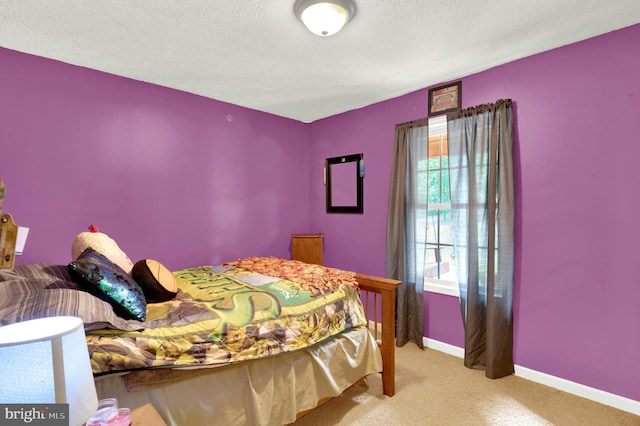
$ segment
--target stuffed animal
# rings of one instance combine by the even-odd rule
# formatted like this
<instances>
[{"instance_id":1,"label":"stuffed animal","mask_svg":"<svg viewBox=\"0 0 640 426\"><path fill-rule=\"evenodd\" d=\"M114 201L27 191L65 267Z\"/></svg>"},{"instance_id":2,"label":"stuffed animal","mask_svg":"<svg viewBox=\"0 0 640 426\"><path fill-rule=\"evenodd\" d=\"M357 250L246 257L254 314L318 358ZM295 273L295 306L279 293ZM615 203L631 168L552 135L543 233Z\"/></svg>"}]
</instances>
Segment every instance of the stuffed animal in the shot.
<instances>
[{"instance_id":1,"label":"stuffed animal","mask_svg":"<svg viewBox=\"0 0 640 426\"><path fill-rule=\"evenodd\" d=\"M125 271L128 274L132 273L133 263L125 253L120 248L116 242L107 235L99 231L98 226L91 225L88 232L83 232L77 235L74 240L72 246L72 260L76 260L86 248L90 247L95 251L101 254Z\"/></svg>"},{"instance_id":2,"label":"stuffed animal","mask_svg":"<svg viewBox=\"0 0 640 426\"><path fill-rule=\"evenodd\" d=\"M143 259L133 264L128 256L123 252L115 241L105 234L100 232L97 226L91 225L88 230L77 235L72 243L72 261L70 265L75 267L74 263L86 249L90 248L127 273L141 289L147 302L152 303L166 301L174 298L177 293L177 283L172 273L158 261L150 259Z\"/></svg>"}]
</instances>

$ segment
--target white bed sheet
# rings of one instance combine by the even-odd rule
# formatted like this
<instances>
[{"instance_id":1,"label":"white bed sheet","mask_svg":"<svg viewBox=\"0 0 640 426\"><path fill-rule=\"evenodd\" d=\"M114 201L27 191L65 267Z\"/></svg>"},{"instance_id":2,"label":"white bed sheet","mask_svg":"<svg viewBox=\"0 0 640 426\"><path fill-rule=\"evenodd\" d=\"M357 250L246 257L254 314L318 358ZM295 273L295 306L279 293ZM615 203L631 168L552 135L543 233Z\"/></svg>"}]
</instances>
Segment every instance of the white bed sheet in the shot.
<instances>
[{"instance_id":1,"label":"white bed sheet","mask_svg":"<svg viewBox=\"0 0 640 426\"><path fill-rule=\"evenodd\" d=\"M307 349L263 359L211 369L203 370L203 374L183 381L128 391L120 375L101 376L95 379L98 398L116 397L121 407L135 408L150 402L169 425L178 426L219 425L282 425L294 422L298 413L315 407L321 399L340 395L344 390L365 376L382 371L382 361L380 351L371 333L365 327L359 327Z\"/></svg>"}]
</instances>

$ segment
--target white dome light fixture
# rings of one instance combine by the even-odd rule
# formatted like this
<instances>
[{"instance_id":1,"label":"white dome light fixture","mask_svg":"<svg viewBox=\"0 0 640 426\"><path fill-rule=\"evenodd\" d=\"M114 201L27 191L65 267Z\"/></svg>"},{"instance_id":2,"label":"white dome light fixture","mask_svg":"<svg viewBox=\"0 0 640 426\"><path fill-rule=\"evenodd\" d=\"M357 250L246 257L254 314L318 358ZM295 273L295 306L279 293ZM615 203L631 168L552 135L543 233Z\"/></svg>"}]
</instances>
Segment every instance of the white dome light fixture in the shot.
<instances>
[{"instance_id":1,"label":"white dome light fixture","mask_svg":"<svg viewBox=\"0 0 640 426\"><path fill-rule=\"evenodd\" d=\"M294 13L312 33L322 37L330 36L338 32L355 16L356 10L356 6L353 0L331 0L327 1L311 0L296 0L294 7Z\"/></svg>"}]
</instances>

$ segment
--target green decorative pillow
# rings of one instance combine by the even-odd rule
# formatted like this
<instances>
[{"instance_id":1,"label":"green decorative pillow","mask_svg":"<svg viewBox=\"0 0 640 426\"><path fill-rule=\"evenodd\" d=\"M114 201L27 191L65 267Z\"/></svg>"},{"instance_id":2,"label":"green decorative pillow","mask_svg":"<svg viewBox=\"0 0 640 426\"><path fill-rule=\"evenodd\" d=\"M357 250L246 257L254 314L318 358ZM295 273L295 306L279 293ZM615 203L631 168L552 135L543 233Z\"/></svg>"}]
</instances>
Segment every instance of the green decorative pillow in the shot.
<instances>
[{"instance_id":1,"label":"green decorative pillow","mask_svg":"<svg viewBox=\"0 0 640 426\"><path fill-rule=\"evenodd\" d=\"M75 281L92 294L111 304L116 314L124 318L145 321L146 317L146 301L140 286L121 268L112 262L106 257L91 248L86 248L75 261L70 262L68 266L70 274Z\"/></svg>"},{"instance_id":2,"label":"green decorative pillow","mask_svg":"<svg viewBox=\"0 0 640 426\"><path fill-rule=\"evenodd\" d=\"M131 274L134 279L140 286L146 298L147 302L163 302L174 298L177 292L177 283L173 274L163 265L159 262L151 259L143 259L134 264Z\"/></svg>"}]
</instances>

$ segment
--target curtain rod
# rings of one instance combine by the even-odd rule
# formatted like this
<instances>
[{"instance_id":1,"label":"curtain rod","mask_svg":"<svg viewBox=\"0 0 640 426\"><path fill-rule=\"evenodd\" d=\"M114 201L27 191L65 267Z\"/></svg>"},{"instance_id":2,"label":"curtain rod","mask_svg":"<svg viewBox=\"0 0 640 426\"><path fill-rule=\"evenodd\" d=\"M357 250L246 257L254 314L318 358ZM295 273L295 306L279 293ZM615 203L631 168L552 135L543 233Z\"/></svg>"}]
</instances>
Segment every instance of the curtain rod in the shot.
<instances>
[{"instance_id":1,"label":"curtain rod","mask_svg":"<svg viewBox=\"0 0 640 426\"><path fill-rule=\"evenodd\" d=\"M447 114L448 117L457 118L461 116L467 112L476 111L480 110L481 111L498 106L500 104L504 103L509 107L512 103L512 99L507 98L505 99L499 99L493 103L482 104L470 107L457 111L451 112ZM425 120L428 124L428 120L433 117L424 117L418 119L401 123L398 123L394 126L409 126L422 125Z\"/></svg>"},{"instance_id":2,"label":"curtain rod","mask_svg":"<svg viewBox=\"0 0 640 426\"><path fill-rule=\"evenodd\" d=\"M398 123L395 125L396 127L401 126L422 125L424 121L426 125L427 122L428 124L429 117L424 117L418 119L401 123Z\"/></svg>"}]
</instances>

